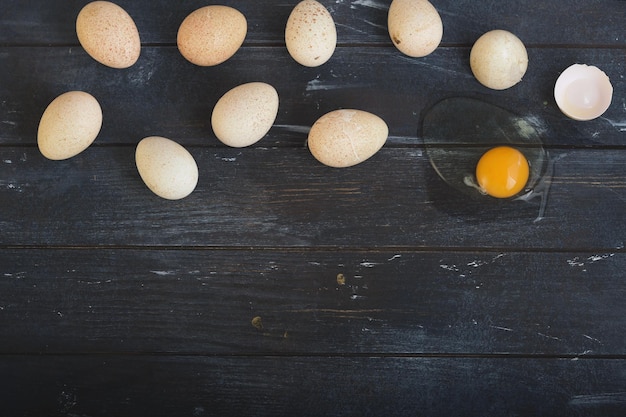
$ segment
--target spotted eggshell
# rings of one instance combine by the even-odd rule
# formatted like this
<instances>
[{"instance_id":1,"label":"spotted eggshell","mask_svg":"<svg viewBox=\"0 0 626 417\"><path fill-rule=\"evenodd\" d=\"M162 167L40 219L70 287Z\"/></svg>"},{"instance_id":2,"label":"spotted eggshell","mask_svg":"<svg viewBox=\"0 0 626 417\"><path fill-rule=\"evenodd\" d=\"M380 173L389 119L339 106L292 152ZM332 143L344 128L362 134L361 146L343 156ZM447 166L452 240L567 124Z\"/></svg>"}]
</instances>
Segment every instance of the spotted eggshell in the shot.
<instances>
[{"instance_id":1,"label":"spotted eggshell","mask_svg":"<svg viewBox=\"0 0 626 417\"><path fill-rule=\"evenodd\" d=\"M247 32L247 22L245 16L235 8L221 5L209 5L196 10L189 14L180 25L177 36L177 43L180 53L189 61L199 66L212 66L220 64L234 55L243 43Z\"/></svg>"},{"instance_id":2,"label":"spotted eggshell","mask_svg":"<svg viewBox=\"0 0 626 417\"><path fill-rule=\"evenodd\" d=\"M332 17L328 10L320 3L314 0L303 0L293 9L288 19L285 31L285 40L287 49L292 58L303 66L312 67L317 67L328 61L334 52L337 40L336 28Z\"/></svg>"},{"instance_id":3,"label":"spotted eggshell","mask_svg":"<svg viewBox=\"0 0 626 417\"><path fill-rule=\"evenodd\" d=\"M413 57L423 57L433 52L439 45L442 39L443 33L443 24L440 16L435 7L428 0L393 0L389 8L388 15L388 31L393 43L397 49L406 55Z\"/></svg>"},{"instance_id":4,"label":"spotted eggshell","mask_svg":"<svg viewBox=\"0 0 626 417\"><path fill-rule=\"evenodd\" d=\"M379 117L366 111L350 109L343 109L333 111L322 116L313 125L308 136L308 146L311 153L317 160L326 165L339 168L352 166L362 162L371 157L382 148L388 136L388 125Z\"/></svg>"},{"instance_id":5,"label":"spotted eggshell","mask_svg":"<svg viewBox=\"0 0 626 417\"><path fill-rule=\"evenodd\" d=\"M104 65L114 68L127 68L133 65L139 58L141 46L138 30L133 20L125 10L116 4L106 1L95 1L88 4L81 9L76 20L76 30L79 42L88 54L94 59Z\"/></svg>"},{"instance_id":6,"label":"spotted eggshell","mask_svg":"<svg viewBox=\"0 0 626 417\"><path fill-rule=\"evenodd\" d=\"M151 136L141 140L136 148L135 157L136 166L142 179L148 188L157 195L165 199L176 200L186 197L195 189L198 179L198 168L194 158L184 147L172 140L157 136Z\"/></svg>"},{"instance_id":7,"label":"spotted eggshell","mask_svg":"<svg viewBox=\"0 0 626 417\"><path fill-rule=\"evenodd\" d=\"M40 120L37 136L39 150L47 158L53 160L61 160L70 158L80 153L89 147L96 138L101 129L103 116L101 108L97 100L90 94L80 91L71 91L60 95L47 106Z\"/></svg>"},{"instance_id":8,"label":"spotted eggshell","mask_svg":"<svg viewBox=\"0 0 626 417\"><path fill-rule=\"evenodd\" d=\"M278 95L273 86L260 82L252 82L235 87L222 96L216 104L212 113L211 121L213 130L219 140L230 147L244 147L254 144L265 136L273 124L277 115L279 103Z\"/></svg>"},{"instance_id":9,"label":"spotted eggshell","mask_svg":"<svg viewBox=\"0 0 626 417\"><path fill-rule=\"evenodd\" d=\"M504 30L492 30L482 35L474 44L470 53L470 67L475 77L482 85L495 90L503 90L512 87L521 81L528 67L528 57L526 49L521 40L512 33Z\"/></svg>"}]
</instances>

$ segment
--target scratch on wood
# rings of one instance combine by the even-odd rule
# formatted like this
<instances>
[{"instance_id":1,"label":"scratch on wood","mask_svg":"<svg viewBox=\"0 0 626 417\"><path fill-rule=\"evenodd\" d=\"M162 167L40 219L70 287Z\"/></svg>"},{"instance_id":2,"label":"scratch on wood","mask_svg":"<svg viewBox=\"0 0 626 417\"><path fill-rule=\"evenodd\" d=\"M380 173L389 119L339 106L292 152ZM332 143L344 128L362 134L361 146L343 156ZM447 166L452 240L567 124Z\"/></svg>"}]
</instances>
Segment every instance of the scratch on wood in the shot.
<instances>
[{"instance_id":1,"label":"scratch on wood","mask_svg":"<svg viewBox=\"0 0 626 417\"><path fill-rule=\"evenodd\" d=\"M365 20L363 21L371 26L382 29L387 30L387 26L372 22L368 20Z\"/></svg>"},{"instance_id":2,"label":"scratch on wood","mask_svg":"<svg viewBox=\"0 0 626 417\"><path fill-rule=\"evenodd\" d=\"M623 405L626 404L626 392L615 392L611 393L604 393L585 395L579 395L575 396L570 400L569 404L573 406L586 407L592 407L608 405L613 404L619 404Z\"/></svg>"},{"instance_id":3,"label":"scratch on wood","mask_svg":"<svg viewBox=\"0 0 626 417\"><path fill-rule=\"evenodd\" d=\"M386 311L383 309L336 309L320 308L318 309L307 309L291 310L288 312L295 313L323 313L344 314L352 314L373 313Z\"/></svg>"},{"instance_id":4,"label":"scratch on wood","mask_svg":"<svg viewBox=\"0 0 626 417\"><path fill-rule=\"evenodd\" d=\"M608 259L614 256L614 253L607 253L601 254L592 255L584 259L577 256L571 259L568 259L567 262L571 267L584 267L588 263L594 263L599 261Z\"/></svg>"},{"instance_id":5,"label":"scratch on wood","mask_svg":"<svg viewBox=\"0 0 626 417\"><path fill-rule=\"evenodd\" d=\"M163 276L165 276L175 274L175 271L161 271L151 270L150 272L156 275Z\"/></svg>"},{"instance_id":6,"label":"scratch on wood","mask_svg":"<svg viewBox=\"0 0 626 417\"><path fill-rule=\"evenodd\" d=\"M502 330L504 331L511 332L514 331L510 328L499 326L495 326L491 325L490 327L498 330Z\"/></svg>"},{"instance_id":7,"label":"scratch on wood","mask_svg":"<svg viewBox=\"0 0 626 417\"><path fill-rule=\"evenodd\" d=\"M537 334L542 337L554 340L560 341L561 339L557 338L559 337L552 336L538 332Z\"/></svg>"},{"instance_id":8,"label":"scratch on wood","mask_svg":"<svg viewBox=\"0 0 626 417\"><path fill-rule=\"evenodd\" d=\"M276 124L272 127L298 133L304 133L308 134L310 130L311 126L297 125Z\"/></svg>"},{"instance_id":9,"label":"scratch on wood","mask_svg":"<svg viewBox=\"0 0 626 417\"><path fill-rule=\"evenodd\" d=\"M352 9L356 9L356 6L367 7L376 9L381 10L387 10L389 9L389 5L385 3L376 1L374 0L356 0L352 2L351 7Z\"/></svg>"},{"instance_id":10,"label":"scratch on wood","mask_svg":"<svg viewBox=\"0 0 626 417\"><path fill-rule=\"evenodd\" d=\"M583 334L584 337L592 341L596 342L600 344L602 344L602 342L598 339L585 334Z\"/></svg>"},{"instance_id":11,"label":"scratch on wood","mask_svg":"<svg viewBox=\"0 0 626 417\"><path fill-rule=\"evenodd\" d=\"M601 118L605 120L608 122L612 125L612 127L620 131L621 132L626 132L626 121L615 121L604 117Z\"/></svg>"}]
</instances>

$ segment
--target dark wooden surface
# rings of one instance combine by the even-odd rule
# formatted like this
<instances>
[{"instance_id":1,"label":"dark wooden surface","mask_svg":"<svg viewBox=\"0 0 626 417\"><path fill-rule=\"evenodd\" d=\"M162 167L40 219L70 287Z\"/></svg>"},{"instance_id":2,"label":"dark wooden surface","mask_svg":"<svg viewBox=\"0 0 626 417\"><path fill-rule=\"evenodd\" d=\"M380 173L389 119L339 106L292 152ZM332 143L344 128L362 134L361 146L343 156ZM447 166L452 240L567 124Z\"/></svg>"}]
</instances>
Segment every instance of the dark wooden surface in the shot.
<instances>
[{"instance_id":1,"label":"dark wooden surface","mask_svg":"<svg viewBox=\"0 0 626 417\"><path fill-rule=\"evenodd\" d=\"M204 2L118 1L137 22L143 45L139 62L127 70L111 70L90 59L77 42L74 19L86 1L2 1L0 7L0 414L4 416L448 416L625 416L626 412L626 12L626 1L433 1L444 22L443 43L432 55L417 59L402 56L390 43L386 30L387 0L324 1L336 21L339 46L330 61L320 68L302 68L287 55L283 37L285 22L296 1L231 1L249 20L245 44L230 61L212 68L197 68L183 59L174 43L181 20ZM500 106L532 124L539 132L553 167L546 207L540 219L540 202L473 200L444 184L430 165L422 134L424 114L438 101L455 96L476 98ZM363 164L343 170L321 166L305 148L307 129L320 115L343 106L372 111L389 123L390 139L381 151ZM47 161L36 148L36 130L43 110L55 96L77 88L96 95L104 111L104 126L94 145L68 161ZM233 149L221 145L210 129L210 113L217 99L230 88L252 80L274 84L280 96L279 114L269 134L251 148ZM134 165L134 145L147 135L166 135L187 147L199 163L200 181L194 193L179 202L155 197L141 182ZM496 28L511 30L527 45L530 62L524 81L507 91L490 91L476 82L469 68L470 45L483 33ZM609 75L615 89L612 105L600 119L577 123L562 116L551 92L561 70L574 63L597 65ZM471 153L472 145L461 140L451 145Z\"/></svg>"}]
</instances>

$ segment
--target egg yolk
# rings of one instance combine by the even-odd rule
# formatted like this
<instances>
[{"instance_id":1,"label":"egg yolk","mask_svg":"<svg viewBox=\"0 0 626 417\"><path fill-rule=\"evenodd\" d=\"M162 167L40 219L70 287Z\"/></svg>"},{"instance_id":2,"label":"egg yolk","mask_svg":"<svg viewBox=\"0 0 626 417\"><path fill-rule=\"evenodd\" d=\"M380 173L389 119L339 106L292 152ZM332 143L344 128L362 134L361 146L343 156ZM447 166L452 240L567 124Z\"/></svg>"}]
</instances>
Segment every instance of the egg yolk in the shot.
<instances>
[{"instance_id":1,"label":"egg yolk","mask_svg":"<svg viewBox=\"0 0 626 417\"><path fill-rule=\"evenodd\" d=\"M529 173L529 165L527 160L523 154L516 149L506 146L501 146L490 149L480 159L476 168L476 178L480 189L489 195L498 198L506 198L514 196L522 190L528 181Z\"/></svg>"}]
</instances>

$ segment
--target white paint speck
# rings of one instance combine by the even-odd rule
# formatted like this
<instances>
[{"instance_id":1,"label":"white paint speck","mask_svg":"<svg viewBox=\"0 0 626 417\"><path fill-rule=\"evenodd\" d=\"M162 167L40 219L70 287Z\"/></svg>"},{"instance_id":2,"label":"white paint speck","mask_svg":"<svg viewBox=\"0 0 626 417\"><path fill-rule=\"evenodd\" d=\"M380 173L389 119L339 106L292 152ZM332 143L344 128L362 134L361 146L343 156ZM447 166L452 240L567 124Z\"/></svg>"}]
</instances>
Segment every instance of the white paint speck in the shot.
<instances>
[{"instance_id":1,"label":"white paint speck","mask_svg":"<svg viewBox=\"0 0 626 417\"><path fill-rule=\"evenodd\" d=\"M614 256L614 253L608 253L604 254L600 254L592 255L584 259L577 256L572 259L568 259L567 262L571 267L584 267L588 263L594 263L599 261L608 259Z\"/></svg>"},{"instance_id":2,"label":"white paint speck","mask_svg":"<svg viewBox=\"0 0 626 417\"><path fill-rule=\"evenodd\" d=\"M486 264L486 262L479 260L475 260L475 261L470 262L466 265L476 268L482 266Z\"/></svg>"},{"instance_id":3,"label":"white paint speck","mask_svg":"<svg viewBox=\"0 0 626 417\"><path fill-rule=\"evenodd\" d=\"M581 262L579 257L576 257L572 259L568 259L567 262L570 266L575 267L581 267L585 265L584 262Z\"/></svg>"},{"instance_id":4,"label":"white paint speck","mask_svg":"<svg viewBox=\"0 0 626 417\"><path fill-rule=\"evenodd\" d=\"M175 271L161 271L151 270L150 272L156 275L163 276L165 276L175 274Z\"/></svg>"},{"instance_id":5,"label":"white paint speck","mask_svg":"<svg viewBox=\"0 0 626 417\"><path fill-rule=\"evenodd\" d=\"M456 265L452 265L440 264L440 268L451 271L458 272L459 270L459 269Z\"/></svg>"},{"instance_id":6,"label":"white paint speck","mask_svg":"<svg viewBox=\"0 0 626 417\"><path fill-rule=\"evenodd\" d=\"M610 254L593 255L587 258L588 260L592 262L596 262L602 260L607 259L614 256L614 253L608 253Z\"/></svg>"}]
</instances>

